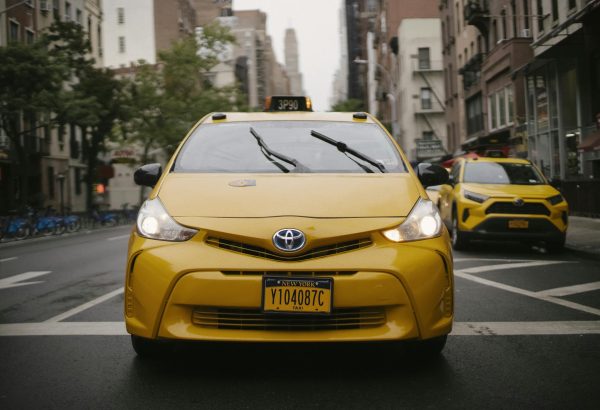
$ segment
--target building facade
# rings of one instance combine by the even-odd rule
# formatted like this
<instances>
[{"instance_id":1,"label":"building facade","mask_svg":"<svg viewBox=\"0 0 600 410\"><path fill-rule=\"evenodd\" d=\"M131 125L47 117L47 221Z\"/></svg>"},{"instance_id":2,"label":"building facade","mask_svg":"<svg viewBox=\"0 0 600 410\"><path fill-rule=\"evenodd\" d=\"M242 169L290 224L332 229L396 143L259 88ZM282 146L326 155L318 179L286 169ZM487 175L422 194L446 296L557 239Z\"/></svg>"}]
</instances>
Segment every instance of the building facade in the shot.
<instances>
[{"instance_id":1,"label":"building facade","mask_svg":"<svg viewBox=\"0 0 600 410\"><path fill-rule=\"evenodd\" d=\"M293 95L304 95L302 80L302 75L299 69L299 60L298 45L295 30L291 28L286 29L284 42L285 48L285 70L289 79L290 87L290 93Z\"/></svg>"}]
</instances>

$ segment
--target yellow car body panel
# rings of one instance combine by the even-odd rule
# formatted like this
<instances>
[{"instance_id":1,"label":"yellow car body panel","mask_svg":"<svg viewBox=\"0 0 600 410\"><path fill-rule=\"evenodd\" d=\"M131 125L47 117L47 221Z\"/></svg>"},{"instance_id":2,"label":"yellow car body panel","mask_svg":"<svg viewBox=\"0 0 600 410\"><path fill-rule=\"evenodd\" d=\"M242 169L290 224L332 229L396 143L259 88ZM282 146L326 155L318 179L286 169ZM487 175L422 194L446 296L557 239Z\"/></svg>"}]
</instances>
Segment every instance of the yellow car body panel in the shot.
<instances>
[{"instance_id":1,"label":"yellow car body panel","mask_svg":"<svg viewBox=\"0 0 600 410\"><path fill-rule=\"evenodd\" d=\"M398 226L404 221L418 201L427 197L413 170L409 166L406 173L289 174L181 173L164 172L148 198L159 199L170 216L180 225L199 230L191 239L179 243L144 238L134 228L129 243L125 292L125 319L128 332L141 338L228 341L289 342L295 341L316 342L429 339L446 335L451 331L454 313L452 256L448 233L444 227L438 236L427 239L396 243L383 236L381 232ZM333 278L333 310L358 311L369 320L368 315L374 314L381 322L347 328L332 327L315 330L260 329L249 327L235 328L217 325L219 312L226 311L241 315L261 315L263 276L275 273L295 276ZM371 116L358 122L349 113L227 113L227 121L326 121L379 123ZM291 227L304 231L307 246L296 254L285 255L273 245L273 234L279 229ZM200 124L218 122L207 116L199 122L183 141L166 167L171 170L175 159L194 129ZM251 178L256 184L246 187L233 186L229 183ZM389 134L385 132L404 162L409 163ZM320 249L332 248L342 243L341 250L320 254ZM315 257L304 258L309 252L317 252Z\"/></svg>"}]
</instances>

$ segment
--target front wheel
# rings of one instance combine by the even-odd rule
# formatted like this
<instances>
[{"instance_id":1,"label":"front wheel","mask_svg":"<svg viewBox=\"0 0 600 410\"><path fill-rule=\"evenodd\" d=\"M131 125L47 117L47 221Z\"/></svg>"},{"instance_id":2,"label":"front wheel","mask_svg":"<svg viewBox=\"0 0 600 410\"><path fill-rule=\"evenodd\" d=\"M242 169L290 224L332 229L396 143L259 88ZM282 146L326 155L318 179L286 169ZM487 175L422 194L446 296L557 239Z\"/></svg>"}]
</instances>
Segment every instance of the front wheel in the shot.
<instances>
[{"instance_id":1,"label":"front wheel","mask_svg":"<svg viewBox=\"0 0 600 410\"><path fill-rule=\"evenodd\" d=\"M451 240L453 249L458 250L462 250L466 249L468 245L468 241L465 237L464 233L459 229L458 224L458 218L456 212L457 211L453 211L452 218L452 233Z\"/></svg>"},{"instance_id":2,"label":"front wheel","mask_svg":"<svg viewBox=\"0 0 600 410\"><path fill-rule=\"evenodd\" d=\"M555 240L549 241L546 244L547 249L549 253L559 253L563 251L564 249L565 244L566 240L566 234L563 234L560 238Z\"/></svg>"},{"instance_id":3,"label":"front wheel","mask_svg":"<svg viewBox=\"0 0 600 410\"><path fill-rule=\"evenodd\" d=\"M429 339L417 341L413 341L409 342L408 347L409 354L410 353L420 357L427 358L427 357L431 358L439 355L443 350L445 346L447 339L447 335L441 336Z\"/></svg>"},{"instance_id":4,"label":"front wheel","mask_svg":"<svg viewBox=\"0 0 600 410\"><path fill-rule=\"evenodd\" d=\"M134 335L131 335L132 346L138 356L145 357L159 357L169 353L172 349L172 344L168 341L149 339Z\"/></svg>"}]
</instances>

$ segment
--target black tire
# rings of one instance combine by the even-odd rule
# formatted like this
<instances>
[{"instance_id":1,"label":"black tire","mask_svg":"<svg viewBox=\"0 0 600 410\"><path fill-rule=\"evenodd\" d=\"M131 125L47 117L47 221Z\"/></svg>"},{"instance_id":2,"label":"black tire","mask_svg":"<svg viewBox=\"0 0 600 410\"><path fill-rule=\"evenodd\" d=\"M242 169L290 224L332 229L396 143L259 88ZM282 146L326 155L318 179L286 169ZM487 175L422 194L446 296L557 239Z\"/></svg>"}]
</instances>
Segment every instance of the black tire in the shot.
<instances>
[{"instance_id":1,"label":"black tire","mask_svg":"<svg viewBox=\"0 0 600 410\"><path fill-rule=\"evenodd\" d=\"M131 335L131 340L133 348L137 355L141 357L160 357L172 352L173 348L171 343L167 341L150 339L134 335Z\"/></svg>"},{"instance_id":2,"label":"black tire","mask_svg":"<svg viewBox=\"0 0 600 410\"><path fill-rule=\"evenodd\" d=\"M19 227L17 231L15 232L14 237L17 240L22 240L28 237L31 233L31 229L29 225L24 225L20 227Z\"/></svg>"},{"instance_id":3,"label":"black tire","mask_svg":"<svg viewBox=\"0 0 600 410\"><path fill-rule=\"evenodd\" d=\"M447 335L443 335L445 336L441 336L429 339L409 342L408 347L407 345L409 354L417 356L420 358L433 358L441 354L446 344L447 339Z\"/></svg>"},{"instance_id":4,"label":"black tire","mask_svg":"<svg viewBox=\"0 0 600 410\"><path fill-rule=\"evenodd\" d=\"M79 231L81 228L81 222L80 220L76 220L67 224L66 228L68 232L72 233L73 232Z\"/></svg>"},{"instance_id":5,"label":"black tire","mask_svg":"<svg viewBox=\"0 0 600 410\"><path fill-rule=\"evenodd\" d=\"M55 226L49 226L45 227L41 230L38 232L43 236L50 236L54 234L55 234L56 228Z\"/></svg>"},{"instance_id":6,"label":"black tire","mask_svg":"<svg viewBox=\"0 0 600 410\"><path fill-rule=\"evenodd\" d=\"M61 222L57 224L54 232L55 235L62 235L66 230L66 226L64 222Z\"/></svg>"},{"instance_id":7,"label":"black tire","mask_svg":"<svg viewBox=\"0 0 600 410\"><path fill-rule=\"evenodd\" d=\"M465 250L468 246L468 239L466 239L464 234L458 227L458 218L455 210L453 210L452 215L452 225L451 240L452 246L454 250Z\"/></svg>"},{"instance_id":8,"label":"black tire","mask_svg":"<svg viewBox=\"0 0 600 410\"><path fill-rule=\"evenodd\" d=\"M564 250L564 248L566 240L566 236L564 233L560 238L560 239L555 240L546 242L546 247L548 252L553 254L560 253Z\"/></svg>"}]
</instances>

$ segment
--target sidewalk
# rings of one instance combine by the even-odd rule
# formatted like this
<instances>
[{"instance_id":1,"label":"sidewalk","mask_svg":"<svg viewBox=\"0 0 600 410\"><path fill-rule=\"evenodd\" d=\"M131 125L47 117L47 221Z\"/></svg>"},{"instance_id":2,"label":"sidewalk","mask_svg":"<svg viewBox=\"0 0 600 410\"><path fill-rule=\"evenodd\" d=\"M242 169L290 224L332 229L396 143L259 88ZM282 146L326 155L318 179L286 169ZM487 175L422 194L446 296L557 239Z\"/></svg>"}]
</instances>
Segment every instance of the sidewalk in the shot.
<instances>
[{"instance_id":1,"label":"sidewalk","mask_svg":"<svg viewBox=\"0 0 600 410\"><path fill-rule=\"evenodd\" d=\"M569 218L569 226L567 231L566 248L580 252L584 252L594 256L600 258L600 219L571 216Z\"/></svg>"}]
</instances>

